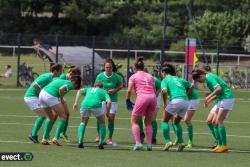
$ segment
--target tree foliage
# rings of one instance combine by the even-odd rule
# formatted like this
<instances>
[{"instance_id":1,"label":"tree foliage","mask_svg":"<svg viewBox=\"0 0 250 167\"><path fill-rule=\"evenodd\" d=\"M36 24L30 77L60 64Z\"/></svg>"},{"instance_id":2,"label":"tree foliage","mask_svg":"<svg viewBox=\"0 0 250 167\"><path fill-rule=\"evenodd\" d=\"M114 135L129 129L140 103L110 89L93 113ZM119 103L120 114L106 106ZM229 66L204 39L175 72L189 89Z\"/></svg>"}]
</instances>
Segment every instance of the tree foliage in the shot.
<instances>
[{"instance_id":1,"label":"tree foliage","mask_svg":"<svg viewBox=\"0 0 250 167\"><path fill-rule=\"evenodd\" d=\"M21 0L4 0L0 2L0 32L9 33L41 33L52 34L56 33L76 35L86 35L107 36L108 45L127 45L126 39L130 39L130 45L139 48L152 48L161 46L163 36L162 33L164 0ZM250 0L194 0L167 0L168 4L167 13L167 22L166 35L167 39L171 39L173 48L177 48L182 45L180 41L188 37L196 37L193 24L191 22L186 7L187 3L191 9L193 18L196 24L196 27L200 35L203 40L221 40L226 45L234 44L235 42L245 38L250 34Z\"/></svg>"}]
</instances>

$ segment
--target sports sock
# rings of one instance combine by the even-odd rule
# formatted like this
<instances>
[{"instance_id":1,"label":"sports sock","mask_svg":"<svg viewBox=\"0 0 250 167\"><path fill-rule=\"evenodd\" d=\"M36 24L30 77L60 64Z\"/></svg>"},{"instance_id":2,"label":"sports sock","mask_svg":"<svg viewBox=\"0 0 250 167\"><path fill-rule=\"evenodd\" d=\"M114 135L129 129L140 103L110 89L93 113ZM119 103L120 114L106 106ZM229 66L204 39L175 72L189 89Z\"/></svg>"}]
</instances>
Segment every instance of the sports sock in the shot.
<instances>
[{"instance_id":1,"label":"sports sock","mask_svg":"<svg viewBox=\"0 0 250 167\"><path fill-rule=\"evenodd\" d=\"M53 126L53 122L51 120L47 119L46 120L44 126L44 130L43 139L48 140L49 139L49 135L51 131Z\"/></svg>"},{"instance_id":2,"label":"sports sock","mask_svg":"<svg viewBox=\"0 0 250 167\"><path fill-rule=\"evenodd\" d=\"M99 143L103 143L105 139L106 133L106 128L105 124L100 124L100 132L99 130L100 139Z\"/></svg>"},{"instance_id":3,"label":"sports sock","mask_svg":"<svg viewBox=\"0 0 250 167\"><path fill-rule=\"evenodd\" d=\"M134 137L136 144L141 144L140 135L140 129L138 124L134 123L132 125L132 133Z\"/></svg>"},{"instance_id":4,"label":"sports sock","mask_svg":"<svg viewBox=\"0 0 250 167\"><path fill-rule=\"evenodd\" d=\"M157 121L152 121L151 126L152 124L153 134L152 138L154 138L155 139L157 135L158 126Z\"/></svg>"},{"instance_id":5,"label":"sports sock","mask_svg":"<svg viewBox=\"0 0 250 167\"><path fill-rule=\"evenodd\" d=\"M114 122L109 122L108 125L108 138L112 138L114 130Z\"/></svg>"},{"instance_id":6,"label":"sports sock","mask_svg":"<svg viewBox=\"0 0 250 167\"><path fill-rule=\"evenodd\" d=\"M141 134L144 133L144 127L143 123L144 125L143 120L141 117L138 121L139 129L140 127L140 132Z\"/></svg>"},{"instance_id":7,"label":"sports sock","mask_svg":"<svg viewBox=\"0 0 250 167\"><path fill-rule=\"evenodd\" d=\"M147 144L152 144L152 138L153 130L151 125L149 125L145 127L147 140Z\"/></svg>"},{"instance_id":8,"label":"sports sock","mask_svg":"<svg viewBox=\"0 0 250 167\"><path fill-rule=\"evenodd\" d=\"M80 123L79 127L78 128L78 142L81 143L83 142L84 138L85 131L86 127L84 123Z\"/></svg>"},{"instance_id":9,"label":"sports sock","mask_svg":"<svg viewBox=\"0 0 250 167\"><path fill-rule=\"evenodd\" d=\"M218 130L220 138L222 143L221 142L222 146L227 146L227 141L226 130L224 125L220 125L219 127L218 125Z\"/></svg>"},{"instance_id":10,"label":"sports sock","mask_svg":"<svg viewBox=\"0 0 250 167\"><path fill-rule=\"evenodd\" d=\"M67 119L64 126L62 133L64 135L66 135L66 132L68 127L69 119Z\"/></svg>"},{"instance_id":11,"label":"sports sock","mask_svg":"<svg viewBox=\"0 0 250 167\"><path fill-rule=\"evenodd\" d=\"M169 126L167 122L162 122L161 127L164 139L165 139L166 143L169 143L171 141L170 138L170 131Z\"/></svg>"},{"instance_id":12,"label":"sports sock","mask_svg":"<svg viewBox=\"0 0 250 167\"><path fill-rule=\"evenodd\" d=\"M38 132L42 125L44 120L45 120L45 117L41 116L38 116L33 127L31 135L33 136L37 136L37 132Z\"/></svg>"},{"instance_id":13,"label":"sports sock","mask_svg":"<svg viewBox=\"0 0 250 167\"><path fill-rule=\"evenodd\" d=\"M214 131L217 144L217 145L221 146L222 144L219 133L218 126L219 125L214 125Z\"/></svg>"},{"instance_id":14,"label":"sports sock","mask_svg":"<svg viewBox=\"0 0 250 167\"><path fill-rule=\"evenodd\" d=\"M211 131L214 138L216 139L213 125L212 123L207 123L208 126Z\"/></svg>"},{"instance_id":15,"label":"sports sock","mask_svg":"<svg viewBox=\"0 0 250 167\"><path fill-rule=\"evenodd\" d=\"M180 124L181 123L174 123L176 128L176 132L178 140L178 143L183 143L183 133L182 128Z\"/></svg>"},{"instance_id":16,"label":"sports sock","mask_svg":"<svg viewBox=\"0 0 250 167\"><path fill-rule=\"evenodd\" d=\"M97 132L99 136L100 127L100 124L98 120L96 122Z\"/></svg>"},{"instance_id":17,"label":"sports sock","mask_svg":"<svg viewBox=\"0 0 250 167\"><path fill-rule=\"evenodd\" d=\"M59 119L57 124L57 128L55 134L55 139L58 140L63 129L65 125L66 120Z\"/></svg>"},{"instance_id":18,"label":"sports sock","mask_svg":"<svg viewBox=\"0 0 250 167\"><path fill-rule=\"evenodd\" d=\"M186 127L188 135L188 140L192 142L193 140L193 126L191 125L186 125Z\"/></svg>"}]
</instances>

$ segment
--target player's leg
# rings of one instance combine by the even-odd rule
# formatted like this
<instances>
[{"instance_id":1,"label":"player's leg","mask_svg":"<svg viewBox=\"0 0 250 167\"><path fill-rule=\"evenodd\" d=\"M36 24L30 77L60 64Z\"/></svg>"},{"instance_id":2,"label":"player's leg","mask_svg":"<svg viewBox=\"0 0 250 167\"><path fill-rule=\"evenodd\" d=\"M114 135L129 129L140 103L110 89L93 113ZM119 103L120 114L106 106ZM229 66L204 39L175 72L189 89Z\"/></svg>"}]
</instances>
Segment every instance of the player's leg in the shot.
<instances>
[{"instance_id":1,"label":"player's leg","mask_svg":"<svg viewBox=\"0 0 250 167\"><path fill-rule=\"evenodd\" d=\"M116 102L112 102L109 116L108 121L108 139L106 143L109 144L113 144L113 139L112 139L114 131L115 115L116 117L117 108L117 104Z\"/></svg>"},{"instance_id":2,"label":"player's leg","mask_svg":"<svg viewBox=\"0 0 250 167\"><path fill-rule=\"evenodd\" d=\"M65 103L63 103L64 108L66 113L67 118L66 119L65 125L61 134L60 135L61 138L66 142L70 142L70 140L69 140L67 135L66 134L67 129L68 127L70 114L68 108L66 101Z\"/></svg>"},{"instance_id":3,"label":"player's leg","mask_svg":"<svg viewBox=\"0 0 250 167\"><path fill-rule=\"evenodd\" d=\"M43 123L45 119L45 114L44 110L40 107L39 102L39 101L38 97L24 97L24 100L27 105L30 109L36 113L37 117L35 121L34 125L30 134L29 135L29 139L35 143L38 143L38 138L37 134Z\"/></svg>"},{"instance_id":4,"label":"player's leg","mask_svg":"<svg viewBox=\"0 0 250 167\"><path fill-rule=\"evenodd\" d=\"M81 109L80 112L81 118L81 122L78 128L78 147L80 148L84 148L83 142L84 140L86 126L87 126L89 118L89 110L87 110Z\"/></svg>"},{"instance_id":5,"label":"player's leg","mask_svg":"<svg viewBox=\"0 0 250 167\"><path fill-rule=\"evenodd\" d=\"M58 146L62 146L61 145L58 141L63 130L66 122L67 116L66 112L62 103L58 103L60 104L57 104L53 106L51 106L51 109L55 111L57 114L59 118L57 125L57 127L54 138L53 137L52 143Z\"/></svg>"},{"instance_id":6,"label":"player's leg","mask_svg":"<svg viewBox=\"0 0 250 167\"><path fill-rule=\"evenodd\" d=\"M195 112L195 110L188 110L185 115L184 118L184 123L185 121L188 137L188 142L187 147L190 147L190 149L193 145L193 126L191 120Z\"/></svg>"},{"instance_id":7,"label":"player's leg","mask_svg":"<svg viewBox=\"0 0 250 167\"><path fill-rule=\"evenodd\" d=\"M170 138L170 128L168 123L169 121L173 116L173 115L166 111L163 111L162 122L161 127L163 136L165 140L165 144L166 143L163 150L168 151L170 147L174 146L173 145Z\"/></svg>"}]
</instances>

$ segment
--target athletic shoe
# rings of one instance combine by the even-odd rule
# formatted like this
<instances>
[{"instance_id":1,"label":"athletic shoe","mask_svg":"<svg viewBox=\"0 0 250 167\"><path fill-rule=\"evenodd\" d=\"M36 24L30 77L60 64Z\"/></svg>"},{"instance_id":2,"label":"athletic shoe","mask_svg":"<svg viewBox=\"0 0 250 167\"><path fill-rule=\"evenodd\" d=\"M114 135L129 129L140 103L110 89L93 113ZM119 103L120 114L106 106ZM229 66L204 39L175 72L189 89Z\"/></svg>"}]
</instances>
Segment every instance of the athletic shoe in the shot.
<instances>
[{"instance_id":1,"label":"athletic shoe","mask_svg":"<svg viewBox=\"0 0 250 167\"><path fill-rule=\"evenodd\" d=\"M71 141L69 140L67 135L61 134L60 133L60 138L62 138L64 140L62 141L69 142Z\"/></svg>"},{"instance_id":2,"label":"athletic shoe","mask_svg":"<svg viewBox=\"0 0 250 167\"><path fill-rule=\"evenodd\" d=\"M108 138L106 142L107 145L113 145L113 143L112 138Z\"/></svg>"},{"instance_id":3,"label":"athletic shoe","mask_svg":"<svg viewBox=\"0 0 250 167\"><path fill-rule=\"evenodd\" d=\"M217 142L215 140L212 146L212 150L213 149L217 147Z\"/></svg>"},{"instance_id":4,"label":"athletic shoe","mask_svg":"<svg viewBox=\"0 0 250 167\"><path fill-rule=\"evenodd\" d=\"M30 133L28 137L33 143L39 143L38 138L38 136L32 136Z\"/></svg>"},{"instance_id":5,"label":"athletic shoe","mask_svg":"<svg viewBox=\"0 0 250 167\"><path fill-rule=\"evenodd\" d=\"M42 142L41 140L40 144L45 145L50 145L50 144L46 139L42 139Z\"/></svg>"},{"instance_id":6,"label":"athletic shoe","mask_svg":"<svg viewBox=\"0 0 250 167\"><path fill-rule=\"evenodd\" d=\"M78 144L78 148L84 148L84 146L82 142Z\"/></svg>"},{"instance_id":7,"label":"athletic shoe","mask_svg":"<svg viewBox=\"0 0 250 167\"><path fill-rule=\"evenodd\" d=\"M133 148L134 152L135 151L143 150L143 145L141 144L135 144Z\"/></svg>"},{"instance_id":8,"label":"athletic shoe","mask_svg":"<svg viewBox=\"0 0 250 167\"><path fill-rule=\"evenodd\" d=\"M175 140L172 144L174 145L172 146L177 146L178 144L178 139L176 137Z\"/></svg>"},{"instance_id":9,"label":"athletic shoe","mask_svg":"<svg viewBox=\"0 0 250 167\"><path fill-rule=\"evenodd\" d=\"M58 140L57 141L54 137L52 140L52 143L56 145L57 146L61 146L63 145L59 143Z\"/></svg>"},{"instance_id":10,"label":"athletic shoe","mask_svg":"<svg viewBox=\"0 0 250 167\"><path fill-rule=\"evenodd\" d=\"M221 145L220 147L219 145L214 148L215 149L210 150L210 152L214 152L218 149L220 149Z\"/></svg>"},{"instance_id":11,"label":"athletic shoe","mask_svg":"<svg viewBox=\"0 0 250 167\"><path fill-rule=\"evenodd\" d=\"M157 142L156 138L152 138L152 144L156 144Z\"/></svg>"},{"instance_id":12,"label":"athletic shoe","mask_svg":"<svg viewBox=\"0 0 250 167\"><path fill-rule=\"evenodd\" d=\"M152 144L148 144L147 147L147 151L152 151Z\"/></svg>"},{"instance_id":13,"label":"athletic shoe","mask_svg":"<svg viewBox=\"0 0 250 167\"><path fill-rule=\"evenodd\" d=\"M166 143L163 149L164 151L168 151L173 145L173 143L171 142L167 143Z\"/></svg>"},{"instance_id":14,"label":"athletic shoe","mask_svg":"<svg viewBox=\"0 0 250 167\"><path fill-rule=\"evenodd\" d=\"M191 140L189 140L187 146L185 147L190 148L194 147L193 146L193 144Z\"/></svg>"},{"instance_id":15,"label":"athletic shoe","mask_svg":"<svg viewBox=\"0 0 250 167\"><path fill-rule=\"evenodd\" d=\"M98 148L100 149L104 149L104 147L103 143L99 143Z\"/></svg>"},{"instance_id":16,"label":"athletic shoe","mask_svg":"<svg viewBox=\"0 0 250 167\"><path fill-rule=\"evenodd\" d=\"M182 152L184 150L185 146L185 144L183 143L179 144L178 143L177 152Z\"/></svg>"},{"instance_id":17,"label":"athletic shoe","mask_svg":"<svg viewBox=\"0 0 250 167\"><path fill-rule=\"evenodd\" d=\"M143 143L145 138L145 133L143 131L141 134L140 132L140 137L141 143Z\"/></svg>"},{"instance_id":18,"label":"athletic shoe","mask_svg":"<svg viewBox=\"0 0 250 167\"><path fill-rule=\"evenodd\" d=\"M229 150L230 149L226 146L222 146L220 147L213 152L217 153L228 152Z\"/></svg>"},{"instance_id":19,"label":"athletic shoe","mask_svg":"<svg viewBox=\"0 0 250 167\"><path fill-rule=\"evenodd\" d=\"M95 142L99 142L100 140L100 138L98 134L96 134Z\"/></svg>"}]
</instances>

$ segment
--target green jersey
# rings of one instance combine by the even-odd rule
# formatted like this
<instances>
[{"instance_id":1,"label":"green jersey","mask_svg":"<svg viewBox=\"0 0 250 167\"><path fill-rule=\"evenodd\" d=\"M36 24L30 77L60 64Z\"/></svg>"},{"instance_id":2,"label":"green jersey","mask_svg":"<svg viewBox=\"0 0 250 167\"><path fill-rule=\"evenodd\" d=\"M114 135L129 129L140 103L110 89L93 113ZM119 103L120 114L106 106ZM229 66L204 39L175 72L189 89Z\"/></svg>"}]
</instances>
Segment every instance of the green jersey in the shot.
<instances>
[{"instance_id":1,"label":"green jersey","mask_svg":"<svg viewBox=\"0 0 250 167\"><path fill-rule=\"evenodd\" d=\"M189 101L190 100L193 100L200 99L200 97L197 90L193 88L188 96ZM182 81L185 88L188 89L192 87L192 84L186 80L182 78L180 78Z\"/></svg>"},{"instance_id":2,"label":"green jersey","mask_svg":"<svg viewBox=\"0 0 250 167\"><path fill-rule=\"evenodd\" d=\"M68 93L72 88L73 90L73 86L71 82L67 80L59 79L55 79L57 80L54 80L46 86L44 88L45 91L49 94L55 97L60 97L59 92L59 91L62 86L66 86L67 89L66 90L64 93L64 95Z\"/></svg>"},{"instance_id":3,"label":"green jersey","mask_svg":"<svg viewBox=\"0 0 250 167\"><path fill-rule=\"evenodd\" d=\"M224 99L229 99L234 98L234 96L231 90L228 86L224 81L225 80L223 80L216 75L211 73L207 73L209 74L206 74L206 83L208 88L212 93L216 87L219 86L220 86L222 90L218 93L217 92L216 97L217 101L220 101Z\"/></svg>"},{"instance_id":4,"label":"green jersey","mask_svg":"<svg viewBox=\"0 0 250 167\"><path fill-rule=\"evenodd\" d=\"M62 73L59 77L60 79L67 80L68 79L67 74L68 73Z\"/></svg>"},{"instance_id":5,"label":"green jersey","mask_svg":"<svg viewBox=\"0 0 250 167\"><path fill-rule=\"evenodd\" d=\"M96 77L95 83L100 80L102 81L103 89L108 90L113 89L120 85L122 85L122 79L117 73L113 72L111 76L106 76L105 71L101 73ZM118 100L118 93L116 92L114 93L109 95L112 101L113 102L117 102Z\"/></svg>"},{"instance_id":6,"label":"green jersey","mask_svg":"<svg viewBox=\"0 0 250 167\"><path fill-rule=\"evenodd\" d=\"M161 83L160 79L156 78L158 77L153 77L155 85L156 92L157 91L161 89Z\"/></svg>"},{"instance_id":7,"label":"green jersey","mask_svg":"<svg viewBox=\"0 0 250 167\"><path fill-rule=\"evenodd\" d=\"M100 88L83 88L81 94L85 96L84 100L82 101L81 106L81 107L79 108L84 109L101 108L102 106L102 102L105 101L110 100L110 98L107 92L104 90Z\"/></svg>"},{"instance_id":8,"label":"green jersey","mask_svg":"<svg viewBox=\"0 0 250 167\"><path fill-rule=\"evenodd\" d=\"M170 97L170 101L174 100L175 99L179 99L188 100L188 98L186 94L186 89L183 84L181 79L175 76L169 75L163 79L161 83L161 88L162 90L167 89L168 93L168 94Z\"/></svg>"},{"instance_id":9,"label":"green jersey","mask_svg":"<svg viewBox=\"0 0 250 167\"><path fill-rule=\"evenodd\" d=\"M36 84L38 85L40 89L44 88L46 85L50 83L53 79L52 73L45 73L41 75L37 78L35 80L30 86L27 90L25 94L25 97L38 97L39 95L36 91L34 87L35 83Z\"/></svg>"}]
</instances>

